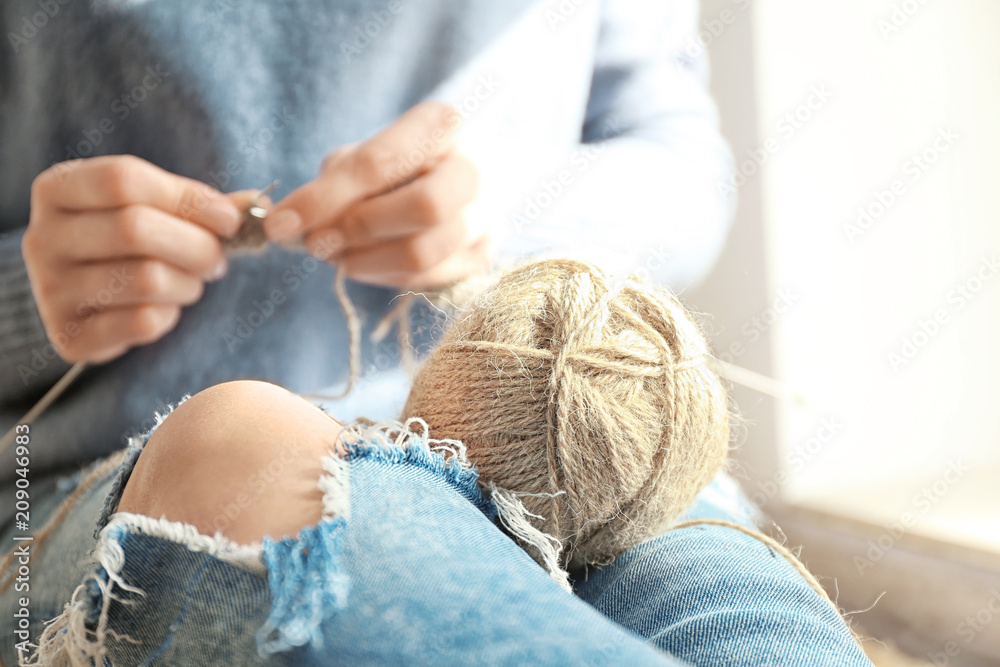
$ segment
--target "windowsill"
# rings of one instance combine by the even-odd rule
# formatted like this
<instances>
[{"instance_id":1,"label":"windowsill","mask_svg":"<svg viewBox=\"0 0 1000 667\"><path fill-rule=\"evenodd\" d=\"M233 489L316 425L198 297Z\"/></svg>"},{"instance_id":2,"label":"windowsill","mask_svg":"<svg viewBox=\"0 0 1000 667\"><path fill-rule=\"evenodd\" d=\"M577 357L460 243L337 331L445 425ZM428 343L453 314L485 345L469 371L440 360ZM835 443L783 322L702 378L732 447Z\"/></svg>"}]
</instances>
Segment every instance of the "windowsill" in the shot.
<instances>
[{"instance_id":1,"label":"windowsill","mask_svg":"<svg viewBox=\"0 0 1000 667\"><path fill-rule=\"evenodd\" d=\"M1000 462L989 465L969 466L963 471L959 465L950 476L898 476L880 481L851 485L842 480L825 487L813 488L786 499L787 503L806 509L824 513L831 513L886 529L884 543L896 542L904 535L921 537L1000 555L1000 481Z\"/></svg>"},{"instance_id":2,"label":"windowsill","mask_svg":"<svg viewBox=\"0 0 1000 667\"><path fill-rule=\"evenodd\" d=\"M830 508L830 498L825 498L826 509L816 510L796 503L769 505L768 511L782 530L777 535L793 546L802 545L801 559L823 584L832 598L874 637L891 637L894 643L911 655L945 661L955 667L982 667L995 664L1000 651L1000 625L994 622L996 598L1000 593L1000 559L994 551L971 548L956 541L935 539L910 531L896 538L882 525L858 520ZM851 505L856 513L864 510L856 498Z\"/></svg>"}]
</instances>

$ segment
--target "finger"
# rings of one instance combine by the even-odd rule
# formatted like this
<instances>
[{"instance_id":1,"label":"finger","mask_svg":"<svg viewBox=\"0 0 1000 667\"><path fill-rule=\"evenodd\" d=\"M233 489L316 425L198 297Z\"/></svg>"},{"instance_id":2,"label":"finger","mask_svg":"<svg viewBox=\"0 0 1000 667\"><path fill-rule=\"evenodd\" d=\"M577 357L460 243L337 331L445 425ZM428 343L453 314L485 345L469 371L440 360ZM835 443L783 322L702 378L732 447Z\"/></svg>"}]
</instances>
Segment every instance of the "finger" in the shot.
<instances>
[{"instance_id":1,"label":"finger","mask_svg":"<svg viewBox=\"0 0 1000 667\"><path fill-rule=\"evenodd\" d=\"M126 345L109 348L108 350L94 353L89 360L90 363L97 364L101 364L114 359L124 354L130 348Z\"/></svg>"},{"instance_id":2,"label":"finger","mask_svg":"<svg viewBox=\"0 0 1000 667\"><path fill-rule=\"evenodd\" d=\"M49 169L36 179L36 194L52 206L67 210L110 209L137 204L149 206L200 225L220 236L230 236L237 230L240 220L240 212L226 196L204 183L168 172L143 159L129 155L112 155L72 161L59 168Z\"/></svg>"},{"instance_id":3,"label":"finger","mask_svg":"<svg viewBox=\"0 0 1000 667\"><path fill-rule=\"evenodd\" d=\"M137 307L105 311L81 322L79 335L66 341L65 346L59 350L60 355L69 362L86 361L100 363L120 355L129 348L154 342L174 328L179 320L181 309L177 306L153 304L145 304Z\"/></svg>"},{"instance_id":4,"label":"finger","mask_svg":"<svg viewBox=\"0 0 1000 667\"><path fill-rule=\"evenodd\" d=\"M368 276L352 276L352 279L378 286L399 289L423 290L443 287L473 276L483 274L490 270L493 262L490 240L484 237L453 254L435 266L417 273L397 272L390 270L380 274L372 274Z\"/></svg>"},{"instance_id":5,"label":"finger","mask_svg":"<svg viewBox=\"0 0 1000 667\"><path fill-rule=\"evenodd\" d=\"M232 192L226 195L230 200L240 211L244 211L252 205L257 205L265 209L269 209L273 206L273 202L268 195L261 195L261 190L255 190L251 189Z\"/></svg>"},{"instance_id":6,"label":"finger","mask_svg":"<svg viewBox=\"0 0 1000 667\"><path fill-rule=\"evenodd\" d=\"M201 280L170 265L156 260L130 260L128 261L76 266L63 274L62 278L68 284L74 285L74 289L55 299L53 305L63 317L70 319L85 318L105 311L144 304L189 305L198 301L203 294L204 284Z\"/></svg>"},{"instance_id":7,"label":"finger","mask_svg":"<svg viewBox=\"0 0 1000 667\"><path fill-rule=\"evenodd\" d=\"M446 286L473 276L485 274L491 269L495 260L490 238L482 237L471 245L464 248L429 270L411 277L408 288L421 289L432 289Z\"/></svg>"},{"instance_id":8,"label":"finger","mask_svg":"<svg viewBox=\"0 0 1000 667\"><path fill-rule=\"evenodd\" d=\"M159 259L193 275L212 280L219 278L226 271L226 262L219 239L216 235L199 226L147 206L133 205L109 211L96 211L72 214L72 222L66 214L50 229L58 232L49 234L50 251L55 259L68 262L90 262L143 257Z\"/></svg>"},{"instance_id":9,"label":"finger","mask_svg":"<svg viewBox=\"0 0 1000 667\"><path fill-rule=\"evenodd\" d=\"M475 199L478 186L478 172L468 159L453 152L433 170L421 177L385 194L366 199L352 206L337 219L329 222L306 238L307 249L310 242L318 243L334 252L365 246L403 237L423 231L445 220L454 220L460 218L462 210Z\"/></svg>"},{"instance_id":10,"label":"finger","mask_svg":"<svg viewBox=\"0 0 1000 667\"><path fill-rule=\"evenodd\" d=\"M394 122L366 141L344 153L341 160L324 163L324 171L337 172L350 171L369 194L387 191L398 186L431 169L454 149L461 117L452 106L437 101L426 101L416 105L403 114Z\"/></svg>"},{"instance_id":11,"label":"finger","mask_svg":"<svg viewBox=\"0 0 1000 667\"><path fill-rule=\"evenodd\" d=\"M418 234L345 253L334 260L343 264L347 275L356 280L375 283L382 276L389 275L393 276L419 274L432 268L462 248L470 242L465 222L438 225Z\"/></svg>"},{"instance_id":12,"label":"finger","mask_svg":"<svg viewBox=\"0 0 1000 667\"><path fill-rule=\"evenodd\" d=\"M266 232L272 240L280 241L314 229L324 221L334 218L354 202L392 189L430 169L453 149L460 116L448 105L438 102L424 102L413 107L393 123L370 139L352 149L335 152L324 164L319 177L294 191L275 206L265 225Z\"/></svg>"}]
</instances>

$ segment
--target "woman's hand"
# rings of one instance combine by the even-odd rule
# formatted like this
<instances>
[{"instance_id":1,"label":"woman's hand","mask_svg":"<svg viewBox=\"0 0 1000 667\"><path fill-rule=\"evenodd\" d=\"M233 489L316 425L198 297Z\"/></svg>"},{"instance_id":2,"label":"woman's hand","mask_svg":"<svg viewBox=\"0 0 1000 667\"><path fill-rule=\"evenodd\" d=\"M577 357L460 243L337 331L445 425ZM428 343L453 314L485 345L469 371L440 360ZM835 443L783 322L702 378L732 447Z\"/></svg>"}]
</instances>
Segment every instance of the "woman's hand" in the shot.
<instances>
[{"instance_id":1,"label":"woman's hand","mask_svg":"<svg viewBox=\"0 0 1000 667\"><path fill-rule=\"evenodd\" d=\"M460 117L454 109L440 102L424 102L410 109L394 123L363 143L342 146L324 160L319 177L294 191L272 209L264 225L270 239L278 241L303 234L307 250L319 258L344 265L346 275L357 281L388 287L418 289L438 287L489 269L489 237L471 232L463 211L475 199L478 185L478 169L454 149Z\"/></svg>"},{"instance_id":2,"label":"woman's hand","mask_svg":"<svg viewBox=\"0 0 1000 667\"><path fill-rule=\"evenodd\" d=\"M23 238L22 249L31 286L46 333L60 355L67 361L103 362L118 357L132 347L156 341L177 325L181 308L199 300L205 283L223 277L227 265L218 237L233 235L242 219L235 200L198 181L175 175L135 156L115 155L62 162L39 174L32 185L30 222Z\"/></svg>"}]
</instances>

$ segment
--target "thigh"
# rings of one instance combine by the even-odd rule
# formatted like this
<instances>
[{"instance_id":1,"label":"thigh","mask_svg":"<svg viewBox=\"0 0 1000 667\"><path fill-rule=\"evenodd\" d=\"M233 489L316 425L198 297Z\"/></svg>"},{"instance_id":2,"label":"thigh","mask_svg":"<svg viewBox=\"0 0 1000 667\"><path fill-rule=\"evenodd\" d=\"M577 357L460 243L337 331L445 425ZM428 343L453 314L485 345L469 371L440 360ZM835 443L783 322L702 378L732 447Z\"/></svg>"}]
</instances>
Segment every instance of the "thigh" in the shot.
<instances>
[{"instance_id":1,"label":"thigh","mask_svg":"<svg viewBox=\"0 0 1000 667\"><path fill-rule=\"evenodd\" d=\"M0 535L0 540L4 553L0 575L0 657L6 665L18 664L15 646L23 641L27 643L37 641L46 621L59 615L86 572L94 568L90 556L96 542L97 521L114 481L123 451L96 462L81 471L59 476L44 495L35 495L29 486L28 517L27 529L15 521L9 524Z\"/></svg>"},{"instance_id":2,"label":"thigh","mask_svg":"<svg viewBox=\"0 0 1000 667\"><path fill-rule=\"evenodd\" d=\"M343 565L350 578L350 593L339 623L323 636L323 645L335 648L346 664L562 665L647 664L679 664L649 648L641 639L617 626L555 583L546 572L492 522L493 507L479 491L476 474L453 461L449 466L417 442L402 451L394 447L355 449L351 462L351 516L343 536Z\"/></svg>"},{"instance_id":3,"label":"thigh","mask_svg":"<svg viewBox=\"0 0 1000 667\"><path fill-rule=\"evenodd\" d=\"M199 665L584 664L679 665L560 587L492 522L494 508L479 490L476 471L423 438L373 427L349 448L342 465L330 460L329 477L322 480L333 515L289 538L240 547L216 536L201 535L189 525L113 511L136 456L127 456L116 476L79 499L50 540L68 556L50 556L60 569L50 603L32 626L32 641L37 643L43 615L58 614L43 636L44 663L61 652L96 658L97 664ZM95 520L103 527L95 546L93 534ZM6 618L13 602L4 597ZM14 665L10 651L3 658Z\"/></svg>"},{"instance_id":4,"label":"thigh","mask_svg":"<svg viewBox=\"0 0 1000 667\"><path fill-rule=\"evenodd\" d=\"M650 641L654 646L694 665L772 666L835 665L864 667L872 665L827 597L820 595L786 556L746 532L747 527L737 522L739 515L728 517L716 507L701 507L698 512L703 518L730 520L730 525L696 524L670 531L628 550L611 564L577 583L576 592L603 614Z\"/></svg>"}]
</instances>

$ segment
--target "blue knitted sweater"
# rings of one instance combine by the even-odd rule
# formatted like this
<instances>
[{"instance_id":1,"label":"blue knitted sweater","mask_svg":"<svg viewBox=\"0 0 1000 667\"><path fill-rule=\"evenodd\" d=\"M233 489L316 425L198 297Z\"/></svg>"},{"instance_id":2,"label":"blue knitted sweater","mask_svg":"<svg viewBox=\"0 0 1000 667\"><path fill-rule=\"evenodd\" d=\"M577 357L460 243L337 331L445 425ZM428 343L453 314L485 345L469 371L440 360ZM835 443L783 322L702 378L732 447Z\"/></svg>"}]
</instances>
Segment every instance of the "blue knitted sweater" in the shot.
<instances>
[{"instance_id":1,"label":"blue knitted sweater","mask_svg":"<svg viewBox=\"0 0 1000 667\"><path fill-rule=\"evenodd\" d=\"M453 103L464 116L462 147L481 168L480 216L496 234L506 257L547 249L598 249L606 256L621 256L656 279L679 288L701 277L719 252L733 205L717 194L716 184L730 169L730 155L718 132L716 112L705 88L706 67L695 39L697 0L590 0L477 2L434 0L5 0L0 9L0 395L0 430L5 431L68 367L48 345L27 280L19 243L29 216L30 185L35 176L59 160L128 152L227 192L281 181L275 200L315 177L323 157L338 145L367 138L423 98ZM346 328L331 287L333 271L302 254L275 247L260 255L235 258L226 279L208 286L200 302L186 309L175 331L106 365L90 368L32 428L32 474L65 470L121 447L127 434L148 426L155 410L215 383L235 378L260 377L306 393L339 384L346 376ZM349 290L365 321L365 339L395 293L353 283ZM398 349L365 345L366 371L388 370L398 362ZM13 465L1 465L0 482L10 482Z\"/></svg>"}]
</instances>

